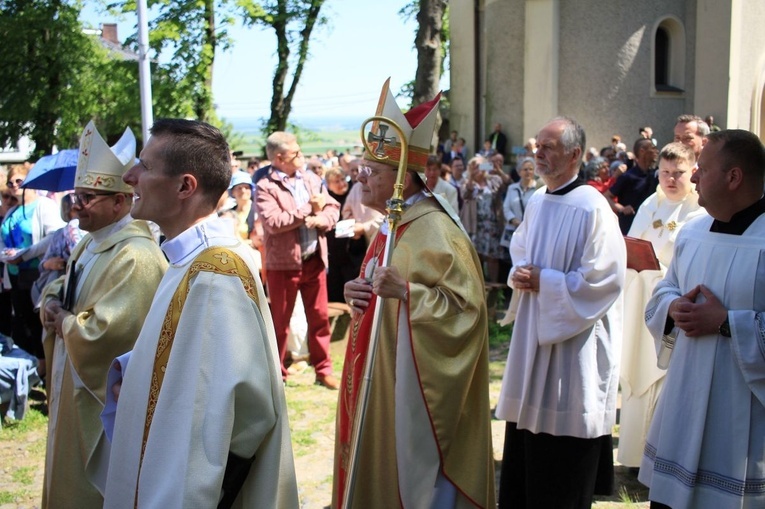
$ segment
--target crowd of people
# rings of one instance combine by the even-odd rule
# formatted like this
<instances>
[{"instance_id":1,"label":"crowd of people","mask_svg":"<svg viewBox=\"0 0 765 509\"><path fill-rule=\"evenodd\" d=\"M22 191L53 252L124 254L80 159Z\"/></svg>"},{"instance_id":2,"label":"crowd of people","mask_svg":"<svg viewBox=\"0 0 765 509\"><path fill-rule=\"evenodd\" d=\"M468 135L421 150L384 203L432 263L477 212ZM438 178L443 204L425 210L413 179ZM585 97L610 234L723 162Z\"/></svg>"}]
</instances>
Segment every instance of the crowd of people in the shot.
<instances>
[{"instance_id":1,"label":"crowd of people","mask_svg":"<svg viewBox=\"0 0 765 509\"><path fill-rule=\"evenodd\" d=\"M486 283L506 282L512 291L507 320L514 323L495 416L506 423L497 505L501 508L588 508L595 494L610 494L614 485L613 429L619 415L618 462L638 470L654 509L765 506L765 345L765 148L756 136L744 130L722 130L694 114L677 117L673 140L659 147L649 126L640 127L630 152L618 134L602 149L587 146L585 128L571 117L552 118L521 149L508 154L508 140L498 122L472 158L456 130L429 156L439 97L402 113L385 83L375 115L394 119L405 139L386 138L386 127L375 121L361 154L304 155L294 134L274 131L266 140L266 160L249 160L245 170L218 129L199 121L158 119L137 159L135 139L129 129L110 147L91 122L82 133L73 191L56 195L24 187L30 165L12 165L0 181L0 244L4 266L0 332L38 360L36 372L45 382L50 411L42 507L299 507L284 389L294 362L305 361L314 369L316 385L338 392L332 507L496 507L490 422ZM341 375L332 372L328 303L343 302L352 321ZM654 267L634 269L635 249L624 237L648 242L655 255ZM409 166L396 182L405 142Z\"/></svg>"}]
</instances>

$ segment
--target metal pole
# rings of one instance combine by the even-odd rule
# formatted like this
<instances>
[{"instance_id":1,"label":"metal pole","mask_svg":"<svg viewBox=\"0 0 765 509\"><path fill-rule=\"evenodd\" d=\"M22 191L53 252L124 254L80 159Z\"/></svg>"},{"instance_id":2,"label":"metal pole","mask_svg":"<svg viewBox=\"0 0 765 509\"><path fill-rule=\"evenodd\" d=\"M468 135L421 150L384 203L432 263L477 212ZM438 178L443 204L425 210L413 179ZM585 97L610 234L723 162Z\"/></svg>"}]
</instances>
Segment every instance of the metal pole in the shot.
<instances>
[{"instance_id":1,"label":"metal pole","mask_svg":"<svg viewBox=\"0 0 765 509\"><path fill-rule=\"evenodd\" d=\"M144 147L150 137L149 130L153 123L152 97L151 84L151 75L149 54L149 40L147 0L137 0L138 34L139 66L139 77L141 109L143 143Z\"/></svg>"}]
</instances>

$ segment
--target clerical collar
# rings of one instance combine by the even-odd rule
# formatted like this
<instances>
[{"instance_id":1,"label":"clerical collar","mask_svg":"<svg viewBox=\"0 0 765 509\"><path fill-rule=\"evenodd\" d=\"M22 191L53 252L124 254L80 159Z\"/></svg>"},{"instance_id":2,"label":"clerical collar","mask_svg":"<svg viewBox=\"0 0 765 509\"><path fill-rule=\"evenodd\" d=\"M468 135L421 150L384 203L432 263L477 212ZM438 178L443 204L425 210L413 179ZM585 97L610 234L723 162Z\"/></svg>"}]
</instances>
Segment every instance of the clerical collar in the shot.
<instances>
[{"instance_id":1,"label":"clerical collar","mask_svg":"<svg viewBox=\"0 0 765 509\"><path fill-rule=\"evenodd\" d=\"M765 195L758 200L758 201L746 208L734 214L731 218L729 222L720 221L715 219L710 228L710 232L737 235L742 235L751 224L761 215L765 212Z\"/></svg>"},{"instance_id":2,"label":"clerical collar","mask_svg":"<svg viewBox=\"0 0 765 509\"><path fill-rule=\"evenodd\" d=\"M204 247L209 246L209 239L213 237L231 237L231 226L228 221L220 218L216 214L212 214L185 230L174 238L166 240L160 247L167 257L169 262L174 265L182 265L186 262L189 255L194 255L199 247Z\"/></svg>"},{"instance_id":3,"label":"clerical collar","mask_svg":"<svg viewBox=\"0 0 765 509\"><path fill-rule=\"evenodd\" d=\"M568 193L579 186L583 185L583 183L576 174L567 184L554 190L552 190L548 187L546 194L557 195L564 195Z\"/></svg>"},{"instance_id":4,"label":"clerical collar","mask_svg":"<svg viewBox=\"0 0 765 509\"><path fill-rule=\"evenodd\" d=\"M123 228L133 220L133 219L129 213L116 222L108 225L96 231L90 232L93 242L89 247L93 249L97 248L102 242L110 236Z\"/></svg>"}]
</instances>

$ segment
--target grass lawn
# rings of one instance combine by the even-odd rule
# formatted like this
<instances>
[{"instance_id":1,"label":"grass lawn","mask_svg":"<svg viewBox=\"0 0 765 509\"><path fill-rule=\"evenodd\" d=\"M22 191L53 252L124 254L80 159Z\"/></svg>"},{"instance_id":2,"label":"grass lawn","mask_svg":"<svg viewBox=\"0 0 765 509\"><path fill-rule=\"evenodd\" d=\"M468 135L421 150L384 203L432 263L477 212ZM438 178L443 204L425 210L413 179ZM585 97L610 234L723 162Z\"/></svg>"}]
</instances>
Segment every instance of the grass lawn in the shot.
<instances>
[{"instance_id":1,"label":"grass lawn","mask_svg":"<svg viewBox=\"0 0 765 509\"><path fill-rule=\"evenodd\" d=\"M302 508L320 509L329 505L331 500L335 413L338 393L313 384L315 376L310 368L305 372L292 376L287 383L286 391L297 477ZM2 470L0 481L0 509L39 507L42 487L47 422L44 405L39 401L33 401L32 407L23 421L6 423L0 431L0 463ZM617 493L611 497L599 497L593 505L594 509L644 509L648 507L646 491L624 467L617 466ZM510 328L491 325L490 394L491 406L495 406L498 398L510 334ZM500 468L504 434L504 422L492 420L492 431L496 466ZM341 372L345 341L338 341L331 344L331 353L336 374ZM43 394L35 390L38 400Z\"/></svg>"}]
</instances>

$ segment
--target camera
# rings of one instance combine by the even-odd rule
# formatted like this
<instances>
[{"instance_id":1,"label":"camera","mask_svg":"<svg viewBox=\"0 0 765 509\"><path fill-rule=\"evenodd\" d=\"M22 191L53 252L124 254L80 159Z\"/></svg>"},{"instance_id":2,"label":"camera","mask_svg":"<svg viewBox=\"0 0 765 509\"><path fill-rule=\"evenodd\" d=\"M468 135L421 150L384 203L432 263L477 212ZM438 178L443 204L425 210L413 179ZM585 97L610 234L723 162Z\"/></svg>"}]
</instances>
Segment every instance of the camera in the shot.
<instances>
[{"instance_id":1,"label":"camera","mask_svg":"<svg viewBox=\"0 0 765 509\"><path fill-rule=\"evenodd\" d=\"M493 166L492 163L489 162L479 163L479 170L484 171L488 171L492 170Z\"/></svg>"}]
</instances>

